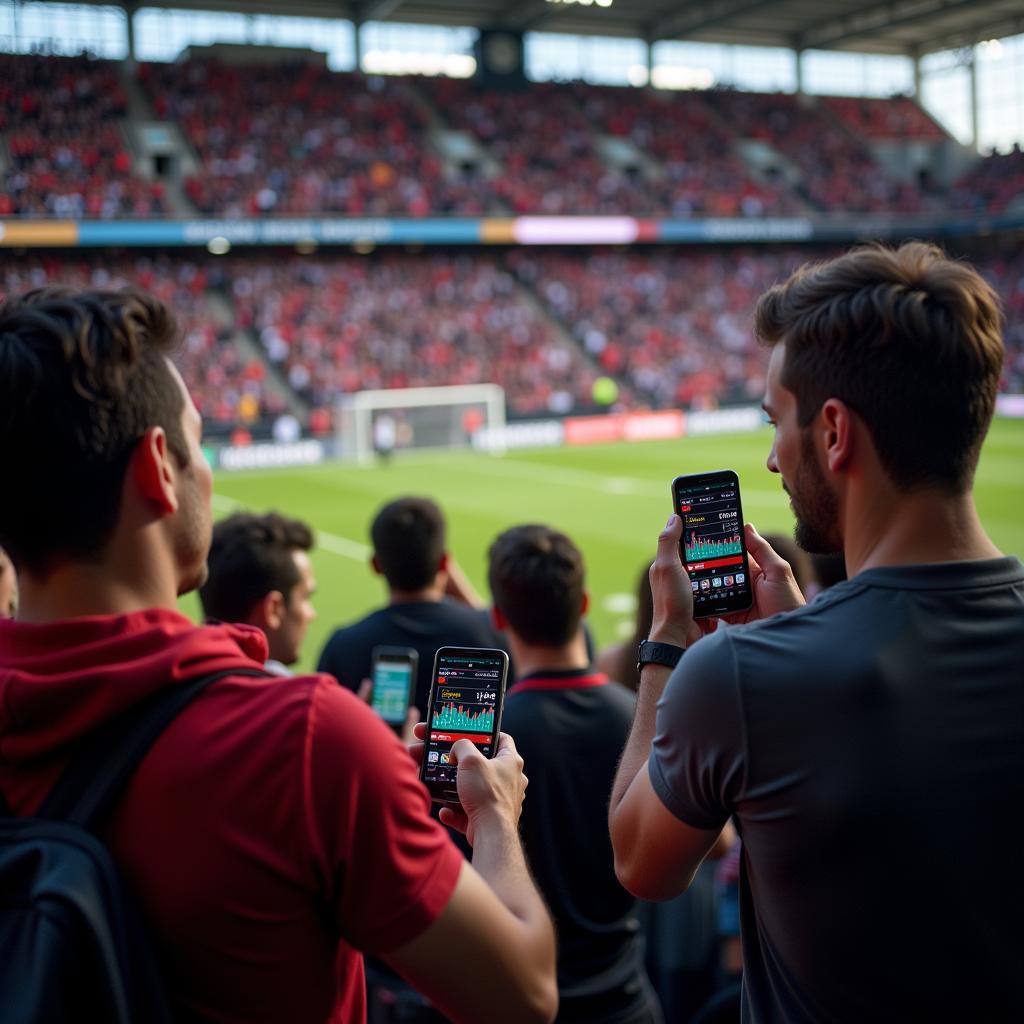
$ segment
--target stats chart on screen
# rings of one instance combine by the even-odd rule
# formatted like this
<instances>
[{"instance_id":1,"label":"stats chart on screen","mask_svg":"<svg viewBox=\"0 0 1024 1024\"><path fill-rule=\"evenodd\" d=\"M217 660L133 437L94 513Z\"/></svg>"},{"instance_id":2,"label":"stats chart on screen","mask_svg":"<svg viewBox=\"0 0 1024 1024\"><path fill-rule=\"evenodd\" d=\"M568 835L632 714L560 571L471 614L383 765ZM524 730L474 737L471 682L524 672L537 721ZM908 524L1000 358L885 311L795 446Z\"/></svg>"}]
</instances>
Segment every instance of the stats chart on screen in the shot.
<instances>
[{"instance_id":1,"label":"stats chart on screen","mask_svg":"<svg viewBox=\"0 0 1024 1024\"><path fill-rule=\"evenodd\" d=\"M740 596L750 592L744 551L738 486L735 481L721 480L680 487L677 496L683 527L684 560L694 593L695 608Z\"/></svg>"},{"instance_id":2,"label":"stats chart on screen","mask_svg":"<svg viewBox=\"0 0 1024 1024\"><path fill-rule=\"evenodd\" d=\"M460 739L465 738L476 744L485 756L493 756L495 720L501 697L505 663L500 654L470 655L441 653L439 657L426 745L424 777L427 782L454 783L457 767L450 763L450 748Z\"/></svg>"}]
</instances>

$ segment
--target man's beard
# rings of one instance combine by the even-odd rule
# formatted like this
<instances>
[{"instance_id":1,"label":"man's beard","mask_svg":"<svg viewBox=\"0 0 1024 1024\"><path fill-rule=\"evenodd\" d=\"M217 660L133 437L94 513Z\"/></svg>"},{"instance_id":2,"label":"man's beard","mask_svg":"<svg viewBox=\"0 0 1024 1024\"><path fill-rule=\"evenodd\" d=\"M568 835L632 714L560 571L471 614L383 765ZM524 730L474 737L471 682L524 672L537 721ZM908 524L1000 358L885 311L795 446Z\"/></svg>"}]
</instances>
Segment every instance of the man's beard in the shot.
<instances>
[{"instance_id":1,"label":"man's beard","mask_svg":"<svg viewBox=\"0 0 1024 1024\"><path fill-rule=\"evenodd\" d=\"M801 432L801 458L795 474L793 488L784 487L790 495L792 509L796 518L794 540L803 550L811 554L834 554L842 552L843 547L838 528L839 510L838 499L829 486L819 465L809 432Z\"/></svg>"}]
</instances>

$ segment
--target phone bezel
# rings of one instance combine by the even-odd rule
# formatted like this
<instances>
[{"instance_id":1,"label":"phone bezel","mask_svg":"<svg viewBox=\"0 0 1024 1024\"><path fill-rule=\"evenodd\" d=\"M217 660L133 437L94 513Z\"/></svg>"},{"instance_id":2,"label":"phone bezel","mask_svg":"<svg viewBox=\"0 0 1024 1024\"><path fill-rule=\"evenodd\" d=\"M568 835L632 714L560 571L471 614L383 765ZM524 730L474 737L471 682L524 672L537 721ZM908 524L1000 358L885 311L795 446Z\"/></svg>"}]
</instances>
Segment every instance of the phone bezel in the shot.
<instances>
[{"instance_id":1,"label":"phone bezel","mask_svg":"<svg viewBox=\"0 0 1024 1024\"><path fill-rule=\"evenodd\" d=\"M424 758L420 767L420 778L435 803L459 803L456 787L429 781L426 777L427 760L426 755L433 718L439 665L442 655L500 655L502 666L502 672L495 709L494 728L491 736L492 758L497 751L497 748L509 671L509 658L507 652L496 648L477 648L446 646L438 649L435 654L427 706L427 714L424 736Z\"/></svg>"},{"instance_id":2,"label":"phone bezel","mask_svg":"<svg viewBox=\"0 0 1024 1024\"><path fill-rule=\"evenodd\" d=\"M373 648L371 655L371 679L373 683L373 691L371 697L371 707L388 726L399 727L404 724L412 699L418 674L419 658L419 653L415 648L398 646L380 645ZM376 703L377 684L376 675L377 665L383 661L395 661L408 663L411 667L405 701L405 712L400 720L396 721L385 717Z\"/></svg>"},{"instance_id":3,"label":"phone bezel","mask_svg":"<svg viewBox=\"0 0 1024 1024\"><path fill-rule=\"evenodd\" d=\"M726 615L749 610L753 604L753 582L751 578L745 532L745 522L742 503L742 492L737 472L729 468L692 474L684 474L674 477L671 486L673 513L681 517L685 537L685 521L680 510L679 490L684 486L688 488L714 483L728 482L735 485L737 510L739 514L739 533L742 545L743 570L746 576L746 593L742 600L719 599L717 604L698 607L698 595L694 594L694 618ZM686 561L684 540L681 536L679 546L680 559L685 569ZM743 595L744 591L737 591L737 599Z\"/></svg>"}]
</instances>

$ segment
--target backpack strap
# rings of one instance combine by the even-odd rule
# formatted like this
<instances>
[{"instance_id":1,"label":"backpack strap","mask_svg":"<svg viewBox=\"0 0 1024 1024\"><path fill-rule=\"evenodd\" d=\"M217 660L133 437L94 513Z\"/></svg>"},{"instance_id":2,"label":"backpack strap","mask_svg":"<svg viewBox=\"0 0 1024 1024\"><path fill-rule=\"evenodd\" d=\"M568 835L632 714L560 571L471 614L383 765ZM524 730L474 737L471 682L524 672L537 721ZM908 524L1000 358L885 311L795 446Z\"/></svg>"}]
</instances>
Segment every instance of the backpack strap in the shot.
<instances>
[{"instance_id":1,"label":"backpack strap","mask_svg":"<svg viewBox=\"0 0 1024 1024\"><path fill-rule=\"evenodd\" d=\"M84 739L37 812L36 817L64 820L95 832L101 827L124 787L151 746L170 723L189 703L215 681L227 677L271 675L264 670L236 668L206 675L183 684L163 688L155 694L96 729Z\"/></svg>"}]
</instances>

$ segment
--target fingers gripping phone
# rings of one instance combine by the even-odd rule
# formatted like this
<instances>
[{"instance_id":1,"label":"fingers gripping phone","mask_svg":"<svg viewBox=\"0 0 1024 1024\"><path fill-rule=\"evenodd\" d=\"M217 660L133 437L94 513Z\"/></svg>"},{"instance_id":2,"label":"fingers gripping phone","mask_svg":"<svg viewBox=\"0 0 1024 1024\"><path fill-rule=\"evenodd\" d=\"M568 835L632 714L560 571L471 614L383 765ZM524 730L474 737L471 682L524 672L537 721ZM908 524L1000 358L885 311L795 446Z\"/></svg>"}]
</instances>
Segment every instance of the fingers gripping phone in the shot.
<instances>
[{"instance_id":1,"label":"fingers gripping phone","mask_svg":"<svg viewBox=\"0 0 1024 1024\"><path fill-rule=\"evenodd\" d=\"M509 662L507 653L496 649L442 647L436 653L429 696L421 777L434 802L457 803L456 775L457 767L450 759L451 746L463 737L476 744L484 756L493 757L497 748Z\"/></svg>"},{"instance_id":2,"label":"fingers gripping phone","mask_svg":"<svg viewBox=\"0 0 1024 1024\"><path fill-rule=\"evenodd\" d=\"M682 519L681 557L691 581L695 617L726 614L751 608L753 597L746 546L738 477L733 470L721 470L677 477L672 482L673 509Z\"/></svg>"},{"instance_id":3,"label":"fingers gripping phone","mask_svg":"<svg viewBox=\"0 0 1024 1024\"><path fill-rule=\"evenodd\" d=\"M372 652L372 688L371 706L385 722L398 730L405 724L418 667L418 653L414 648L383 646L376 646Z\"/></svg>"}]
</instances>

